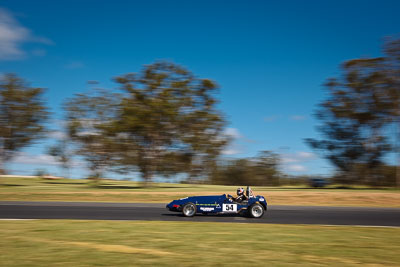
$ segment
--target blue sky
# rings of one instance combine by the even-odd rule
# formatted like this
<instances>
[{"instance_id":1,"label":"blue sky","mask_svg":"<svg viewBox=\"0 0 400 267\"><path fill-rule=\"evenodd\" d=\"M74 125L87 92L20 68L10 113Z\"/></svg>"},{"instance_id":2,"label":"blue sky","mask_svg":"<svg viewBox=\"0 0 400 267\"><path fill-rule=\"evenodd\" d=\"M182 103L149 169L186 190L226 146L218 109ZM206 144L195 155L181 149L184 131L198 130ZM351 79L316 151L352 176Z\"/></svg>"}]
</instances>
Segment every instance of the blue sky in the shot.
<instances>
[{"instance_id":1,"label":"blue sky","mask_svg":"<svg viewBox=\"0 0 400 267\"><path fill-rule=\"evenodd\" d=\"M139 71L142 65L161 59L171 60L186 67L200 77L214 79L220 86L220 107L229 122L227 132L236 138L233 144L224 151L230 157L254 156L260 150L272 150L281 154L283 159L282 170L294 174L328 174L332 169L329 163L319 158L304 142L304 138L317 136L315 129L318 123L313 117L316 105L324 99L325 95L322 85L328 77L337 76L340 72L339 66L343 61L354 58L379 56L384 36L398 36L400 29L400 1L160 1L75 1L38 1L2 0L0 6L0 73L13 72L28 80L32 85L47 88L46 98L53 113L53 120L63 120L61 106L65 99L88 89L87 80L96 80L105 88L116 88L110 79L120 74ZM58 170L50 157L43 155L46 143L40 143L24 150L8 168L14 172L21 174L32 174L36 168L44 168L58 175ZM76 168L74 176L84 175L84 171ZM53 122L52 128L58 128L57 123Z\"/></svg>"}]
</instances>

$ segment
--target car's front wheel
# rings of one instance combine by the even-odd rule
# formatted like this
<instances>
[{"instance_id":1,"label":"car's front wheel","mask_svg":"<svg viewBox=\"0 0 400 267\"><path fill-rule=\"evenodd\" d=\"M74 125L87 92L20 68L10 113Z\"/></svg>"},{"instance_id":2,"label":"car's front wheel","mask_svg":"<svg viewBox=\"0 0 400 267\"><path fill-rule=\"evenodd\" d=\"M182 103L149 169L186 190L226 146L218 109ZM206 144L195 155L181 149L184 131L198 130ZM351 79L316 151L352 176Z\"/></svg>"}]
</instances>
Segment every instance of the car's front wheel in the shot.
<instances>
[{"instance_id":1,"label":"car's front wheel","mask_svg":"<svg viewBox=\"0 0 400 267\"><path fill-rule=\"evenodd\" d=\"M182 211L183 215L187 217L193 217L196 213L196 205L192 203L188 203L183 206Z\"/></svg>"},{"instance_id":2,"label":"car's front wheel","mask_svg":"<svg viewBox=\"0 0 400 267\"><path fill-rule=\"evenodd\" d=\"M255 218L261 218L263 216L264 212L264 208L261 204L255 203L257 204L254 204L249 208L248 212L250 216L250 217Z\"/></svg>"}]
</instances>

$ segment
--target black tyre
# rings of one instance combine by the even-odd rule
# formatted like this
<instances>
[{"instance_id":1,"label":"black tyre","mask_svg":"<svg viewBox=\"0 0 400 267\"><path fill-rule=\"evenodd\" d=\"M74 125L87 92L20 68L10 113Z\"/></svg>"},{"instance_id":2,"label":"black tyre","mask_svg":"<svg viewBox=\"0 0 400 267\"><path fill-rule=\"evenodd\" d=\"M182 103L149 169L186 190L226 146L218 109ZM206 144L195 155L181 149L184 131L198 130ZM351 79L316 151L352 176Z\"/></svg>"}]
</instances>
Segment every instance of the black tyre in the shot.
<instances>
[{"instance_id":1,"label":"black tyre","mask_svg":"<svg viewBox=\"0 0 400 267\"><path fill-rule=\"evenodd\" d=\"M195 204L190 202L186 204L185 204L182 209L182 212L185 217L193 217L196 213L196 209L197 209Z\"/></svg>"},{"instance_id":2,"label":"black tyre","mask_svg":"<svg viewBox=\"0 0 400 267\"><path fill-rule=\"evenodd\" d=\"M264 214L264 208L261 204L255 203L248 209L248 213L250 217L255 218L261 218Z\"/></svg>"}]
</instances>

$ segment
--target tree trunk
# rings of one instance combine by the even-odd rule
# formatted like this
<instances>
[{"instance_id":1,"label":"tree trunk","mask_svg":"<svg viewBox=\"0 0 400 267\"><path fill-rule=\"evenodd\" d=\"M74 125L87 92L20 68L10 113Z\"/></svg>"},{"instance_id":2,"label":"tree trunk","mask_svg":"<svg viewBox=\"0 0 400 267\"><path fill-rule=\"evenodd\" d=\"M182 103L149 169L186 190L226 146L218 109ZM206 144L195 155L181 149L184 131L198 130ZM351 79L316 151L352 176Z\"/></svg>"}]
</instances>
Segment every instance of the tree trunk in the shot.
<instances>
[{"instance_id":1,"label":"tree trunk","mask_svg":"<svg viewBox=\"0 0 400 267\"><path fill-rule=\"evenodd\" d=\"M0 156L0 175L2 175L6 174L5 166L5 162Z\"/></svg>"},{"instance_id":2,"label":"tree trunk","mask_svg":"<svg viewBox=\"0 0 400 267\"><path fill-rule=\"evenodd\" d=\"M398 151L397 153L398 161L396 169L396 187L399 188L400 188L400 152Z\"/></svg>"},{"instance_id":3,"label":"tree trunk","mask_svg":"<svg viewBox=\"0 0 400 267\"><path fill-rule=\"evenodd\" d=\"M146 171L147 172L143 172L142 174L143 182L144 180L143 187L145 187L146 188L150 186L150 183L152 179L152 176L150 172Z\"/></svg>"}]
</instances>

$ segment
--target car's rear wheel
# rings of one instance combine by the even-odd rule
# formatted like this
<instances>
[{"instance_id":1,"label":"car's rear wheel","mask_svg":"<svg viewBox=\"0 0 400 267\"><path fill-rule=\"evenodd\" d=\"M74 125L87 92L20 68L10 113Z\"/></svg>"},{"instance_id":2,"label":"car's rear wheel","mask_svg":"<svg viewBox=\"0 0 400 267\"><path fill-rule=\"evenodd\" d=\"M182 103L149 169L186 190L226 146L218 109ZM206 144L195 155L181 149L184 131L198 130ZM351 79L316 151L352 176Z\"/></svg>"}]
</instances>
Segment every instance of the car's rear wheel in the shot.
<instances>
[{"instance_id":1,"label":"car's rear wheel","mask_svg":"<svg viewBox=\"0 0 400 267\"><path fill-rule=\"evenodd\" d=\"M255 203L249 208L248 212L250 216L250 217L255 218L261 218L263 216L264 212L264 208L261 204Z\"/></svg>"},{"instance_id":2,"label":"car's rear wheel","mask_svg":"<svg viewBox=\"0 0 400 267\"><path fill-rule=\"evenodd\" d=\"M192 203L188 203L183 206L182 211L183 215L187 217L193 217L196 213L196 205Z\"/></svg>"}]
</instances>

